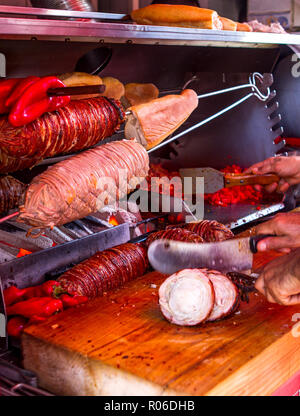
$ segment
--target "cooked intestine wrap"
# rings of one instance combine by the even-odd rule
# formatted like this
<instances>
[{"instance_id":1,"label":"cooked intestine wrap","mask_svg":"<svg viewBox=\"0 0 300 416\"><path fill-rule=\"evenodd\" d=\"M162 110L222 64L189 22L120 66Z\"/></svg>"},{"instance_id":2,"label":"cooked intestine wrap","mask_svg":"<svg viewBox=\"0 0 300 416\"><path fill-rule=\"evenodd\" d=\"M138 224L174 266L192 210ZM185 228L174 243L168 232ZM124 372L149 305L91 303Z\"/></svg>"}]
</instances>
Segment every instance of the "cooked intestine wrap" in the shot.
<instances>
[{"instance_id":1,"label":"cooked intestine wrap","mask_svg":"<svg viewBox=\"0 0 300 416\"><path fill-rule=\"evenodd\" d=\"M125 196L132 191L146 178L149 168L149 158L145 148L131 139L121 141L108 143L97 148L89 150L58 163L33 179L26 192L24 205L20 207L20 214L17 220L41 228L53 227L57 225L62 225L77 219L82 218Z\"/></svg>"}]
</instances>

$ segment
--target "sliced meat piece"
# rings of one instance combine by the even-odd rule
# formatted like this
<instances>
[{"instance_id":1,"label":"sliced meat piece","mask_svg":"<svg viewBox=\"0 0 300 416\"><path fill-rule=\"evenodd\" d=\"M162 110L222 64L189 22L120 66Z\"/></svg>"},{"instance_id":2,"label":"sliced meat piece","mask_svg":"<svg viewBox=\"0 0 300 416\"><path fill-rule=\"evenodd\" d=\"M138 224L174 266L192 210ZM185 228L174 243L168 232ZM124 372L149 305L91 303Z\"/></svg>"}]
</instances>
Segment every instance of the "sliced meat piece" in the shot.
<instances>
[{"instance_id":1,"label":"sliced meat piece","mask_svg":"<svg viewBox=\"0 0 300 416\"><path fill-rule=\"evenodd\" d=\"M185 326L190 326L197 325L205 321L210 315L213 309L215 296L213 286L207 274L207 270L195 269L185 269L174 274L164 281L159 290L159 302L161 310L166 319L175 324Z\"/></svg>"},{"instance_id":2,"label":"sliced meat piece","mask_svg":"<svg viewBox=\"0 0 300 416\"><path fill-rule=\"evenodd\" d=\"M207 321L213 321L218 320L227 316L234 312L237 308L239 304L240 299L238 290L234 283L226 276L216 271L208 271L208 276L212 283L214 288L215 296L215 301L213 309Z\"/></svg>"}]
</instances>

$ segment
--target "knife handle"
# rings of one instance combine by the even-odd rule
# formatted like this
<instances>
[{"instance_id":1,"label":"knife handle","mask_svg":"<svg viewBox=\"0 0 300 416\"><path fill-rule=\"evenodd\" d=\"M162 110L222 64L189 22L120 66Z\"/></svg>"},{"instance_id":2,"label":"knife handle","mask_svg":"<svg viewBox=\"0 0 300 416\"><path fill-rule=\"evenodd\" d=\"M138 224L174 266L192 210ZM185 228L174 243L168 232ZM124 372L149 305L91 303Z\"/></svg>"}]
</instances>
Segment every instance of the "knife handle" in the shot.
<instances>
[{"instance_id":1,"label":"knife handle","mask_svg":"<svg viewBox=\"0 0 300 416\"><path fill-rule=\"evenodd\" d=\"M273 184L271 183L276 183L280 181L280 177L274 174L270 174L256 175L252 174L248 175L238 174L225 174L224 177L225 188L228 188L236 186L255 185L264 185L262 186Z\"/></svg>"},{"instance_id":2,"label":"knife handle","mask_svg":"<svg viewBox=\"0 0 300 416\"><path fill-rule=\"evenodd\" d=\"M266 234L268 235L259 235L250 237L250 241L249 241L251 253L256 254L258 252L257 247L258 243L263 240L270 237L276 237L276 235L271 235Z\"/></svg>"}]
</instances>

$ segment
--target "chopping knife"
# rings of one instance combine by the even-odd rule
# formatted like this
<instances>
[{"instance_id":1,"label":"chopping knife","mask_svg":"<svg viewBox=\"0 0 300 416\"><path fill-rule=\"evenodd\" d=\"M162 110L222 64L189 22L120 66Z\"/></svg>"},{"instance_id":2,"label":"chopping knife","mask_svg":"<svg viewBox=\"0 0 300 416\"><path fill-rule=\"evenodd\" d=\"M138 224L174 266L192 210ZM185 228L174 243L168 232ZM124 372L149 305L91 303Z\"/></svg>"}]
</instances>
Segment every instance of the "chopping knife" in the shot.
<instances>
[{"instance_id":1,"label":"chopping knife","mask_svg":"<svg viewBox=\"0 0 300 416\"><path fill-rule=\"evenodd\" d=\"M190 268L206 268L218 270L223 272L248 270L252 268L253 262L253 254L257 252L257 246L258 242L268 237L275 237L272 235L259 235L245 238L234 239L221 242L200 244L179 242L167 240L157 240L150 244L148 251L148 256L150 263L155 270L165 274L171 274L183 269Z\"/></svg>"},{"instance_id":2,"label":"chopping knife","mask_svg":"<svg viewBox=\"0 0 300 416\"><path fill-rule=\"evenodd\" d=\"M210 167L202 168L181 169L179 170L181 177L204 177L204 189L205 193L214 193L218 191L223 188L228 188L236 186L255 185L259 184L264 186L271 184L275 182L279 182L280 178L274 174L265 174L261 175L247 174L242 174L224 173Z\"/></svg>"}]
</instances>

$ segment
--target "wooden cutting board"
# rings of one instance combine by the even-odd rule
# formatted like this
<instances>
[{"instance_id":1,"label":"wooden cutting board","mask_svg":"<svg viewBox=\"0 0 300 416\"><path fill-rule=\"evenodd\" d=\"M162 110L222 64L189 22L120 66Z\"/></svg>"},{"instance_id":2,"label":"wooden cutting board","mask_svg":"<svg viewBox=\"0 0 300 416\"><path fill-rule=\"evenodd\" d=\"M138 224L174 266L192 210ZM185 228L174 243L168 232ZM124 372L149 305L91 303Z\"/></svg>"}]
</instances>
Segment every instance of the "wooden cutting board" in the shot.
<instances>
[{"instance_id":1,"label":"wooden cutting board","mask_svg":"<svg viewBox=\"0 0 300 416\"><path fill-rule=\"evenodd\" d=\"M300 312L300 306L286 307L267 303L263 297L252 293L249 304L243 302L239 312L225 320L196 327L180 327L169 323L162 317L158 304L158 289L165 277L157 272L153 272L104 297L74 309L66 311L50 319L45 323L29 327L23 336L24 368L36 371L41 386L57 394L82 395L270 395L300 369L300 339L293 336L292 329L295 324L292 320L293 315ZM255 269L259 268L276 255L258 254L255 260Z\"/></svg>"}]
</instances>

